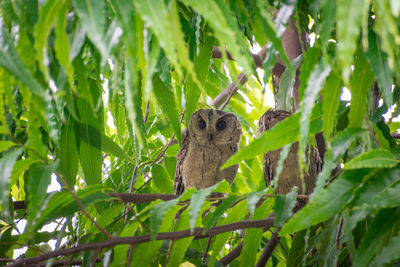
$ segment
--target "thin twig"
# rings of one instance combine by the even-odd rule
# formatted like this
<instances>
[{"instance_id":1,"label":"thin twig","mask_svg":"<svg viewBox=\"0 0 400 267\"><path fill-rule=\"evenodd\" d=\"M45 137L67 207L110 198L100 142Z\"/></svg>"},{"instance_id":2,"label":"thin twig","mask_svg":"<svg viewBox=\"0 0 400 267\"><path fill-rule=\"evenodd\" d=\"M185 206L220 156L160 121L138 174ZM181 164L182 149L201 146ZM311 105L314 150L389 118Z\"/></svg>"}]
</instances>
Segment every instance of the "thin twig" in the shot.
<instances>
[{"instance_id":1,"label":"thin twig","mask_svg":"<svg viewBox=\"0 0 400 267\"><path fill-rule=\"evenodd\" d=\"M150 102L148 99L146 106L146 111L144 119L144 124L146 124L148 119L149 111Z\"/></svg>"},{"instance_id":2,"label":"thin twig","mask_svg":"<svg viewBox=\"0 0 400 267\"><path fill-rule=\"evenodd\" d=\"M73 192L64 179L61 175L58 175L58 179L59 177L63 184L63 187L67 189L67 190L71 195L74 199L78 205L83 214L97 227L100 231L110 239L111 239L114 237L104 229L88 214L80 200L77 195Z\"/></svg>"},{"instance_id":3,"label":"thin twig","mask_svg":"<svg viewBox=\"0 0 400 267\"><path fill-rule=\"evenodd\" d=\"M172 250L175 243L175 240L172 240L171 245L169 247L167 257L163 265L163 267L166 267L168 264Z\"/></svg>"},{"instance_id":4,"label":"thin twig","mask_svg":"<svg viewBox=\"0 0 400 267\"><path fill-rule=\"evenodd\" d=\"M135 180L137 168L138 168L138 165L135 165L132 173L130 185L129 190L129 194L131 194L132 193ZM128 217L129 204L127 202L127 205L125 209L125 222L127 221Z\"/></svg>"},{"instance_id":5,"label":"thin twig","mask_svg":"<svg viewBox=\"0 0 400 267\"><path fill-rule=\"evenodd\" d=\"M208 240L205 251L203 255L202 264L204 264L206 259L207 259L207 257L210 246L213 236L210 236L208 239Z\"/></svg>"},{"instance_id":6,"label":"thin twig","mask_svg":"<svg viewBox=\"0 0 400 267\"><path fill-rule=\"evenodd\" d=\"M339 226L337 234L336 239L337 250L339 250L340 242L340 237L343 225L343 218L340 218Z\"/></svg>"},{"instance_id":7,"label":"thin twig","mask_svg":"<svg viewBox=\"0 0 400 267\"><path fill-rule=\"evenodd\" d=\"M131 245L129 248L128 256L127 261L127 265L125 266L129 267L131 266L131 265L133 250L135 245Z\"/></svg>"}]
</instances>

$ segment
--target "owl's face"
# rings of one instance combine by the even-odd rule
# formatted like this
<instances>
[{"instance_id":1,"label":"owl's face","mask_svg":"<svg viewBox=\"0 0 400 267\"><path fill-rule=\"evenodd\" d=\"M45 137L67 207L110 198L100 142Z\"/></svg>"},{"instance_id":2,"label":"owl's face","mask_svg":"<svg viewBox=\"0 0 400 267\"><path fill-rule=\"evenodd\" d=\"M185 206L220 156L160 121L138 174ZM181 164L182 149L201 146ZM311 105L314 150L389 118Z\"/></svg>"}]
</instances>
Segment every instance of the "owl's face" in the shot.
<instances>
[{"instance_id":1,"label":"owl's face","mask_svg":"<svg viewBox=\"0 0 400 267\"><path fill-rule=\"evenodd\" d=\"M240 139L242 133L240 124L235 115L231 113L227 113L219 110L209 109L201 109L191 115L188 126L190 140L204 146L209 146L222 145L230 143L238 143Z\"/></svg>"}]
</instances>

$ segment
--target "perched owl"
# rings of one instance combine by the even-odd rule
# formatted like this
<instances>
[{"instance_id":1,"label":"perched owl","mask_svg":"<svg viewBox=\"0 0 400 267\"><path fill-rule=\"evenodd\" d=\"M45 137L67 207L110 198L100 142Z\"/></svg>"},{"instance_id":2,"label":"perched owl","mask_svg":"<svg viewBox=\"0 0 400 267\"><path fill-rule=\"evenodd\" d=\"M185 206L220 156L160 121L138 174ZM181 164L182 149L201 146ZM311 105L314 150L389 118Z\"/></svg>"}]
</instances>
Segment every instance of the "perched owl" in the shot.
<instances>
[{"instance_id":1,"label":"perched owl","mask_svg":"<svg viewBox=\"0 0 400 267\"><path fill-rule=\"evenodd\" d=\"M200 109L191 115L189 119L188 126L183 135L181 147L177 157L176 171L174 185L174 190L175 194L182 194L186 188L192 187L203 188L211 186L224 179L232 183L237 173L238 164L220 171L220 167L238 150L238 146L242 133L240 124L235 115L218 110L208 109Z\"/></svg>"},{"instance_id":2,"label":"perched owl","mask_svg":"<svg viewBox=\"0 0 400 267\"><path fill-rule=\"evenodd\" d=\"M298 194L311 194L315 186L317 175L321 165L316 148L312 147L310 151L307 147L307 156L308 172L304 171L305 193L303 190L297 156L298 150L298 142L291 145L287 158L284 161L282 170L279 176L278 183L275 189L275 193L280 194L285 194L291 191L293 186L297 186L298 190ZM276 174L276 170L282 149L278 149L264 154L263 169L265 182L268 187ZM273 111L271 108L259 119L259 134L273 127L273 126L291 115L290 113L282 110Z\"/></svg>"}]
</instances>

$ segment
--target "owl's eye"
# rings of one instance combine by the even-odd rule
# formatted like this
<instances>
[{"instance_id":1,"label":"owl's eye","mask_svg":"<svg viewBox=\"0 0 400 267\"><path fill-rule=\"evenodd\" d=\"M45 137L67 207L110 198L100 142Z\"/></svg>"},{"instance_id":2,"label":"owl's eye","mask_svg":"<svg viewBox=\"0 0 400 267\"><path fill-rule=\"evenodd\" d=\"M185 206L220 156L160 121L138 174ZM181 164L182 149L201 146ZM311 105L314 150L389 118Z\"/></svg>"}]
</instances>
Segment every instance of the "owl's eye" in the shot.
<instances>
[{"instance_id":1,"label":"owl's eye","mask_svg":"<svg viewBox=\"0 0 400 267\"><path fill-rule=\"evenodd\" d=\"M206 122L202 119L201 118L198 122L198 125L200 129L204 129L206 126Z\"/></svg>"},{"instance_id":2,"label":"owl's eye","mask_svg":"<svg viewBox=\"0 0 400 267\"><path fill-rule=\"evenodd\" d=\"M220 120L218 121L217 121L216 125L216 129L219 130L224 130L226 127L226 122L224 120Z\"/></svg>"}]
</instances>

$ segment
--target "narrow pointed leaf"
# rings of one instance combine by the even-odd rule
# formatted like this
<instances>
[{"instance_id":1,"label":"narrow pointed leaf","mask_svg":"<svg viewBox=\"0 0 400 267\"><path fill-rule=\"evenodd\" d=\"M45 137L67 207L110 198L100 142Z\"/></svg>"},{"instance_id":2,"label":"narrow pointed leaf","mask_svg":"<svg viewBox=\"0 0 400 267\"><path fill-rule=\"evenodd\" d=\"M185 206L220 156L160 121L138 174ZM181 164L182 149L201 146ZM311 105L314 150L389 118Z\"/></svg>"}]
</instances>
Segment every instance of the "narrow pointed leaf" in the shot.
<instances>
[{"instance_id":1,"label":"narrow pointed leaf","mask_svg":"<svg viewBox=\"0 0 400 267\"><path fill-rule=\"evenodd\" d=\"M363 178L368 172L367 170L362 169L358 170L345 172L324 190L322 191L302 209L294 215L294 217L286 224L282 228L280 234L283 235L299 231L326 220L328 219L342 210L347 201L353 197L353 190L359 185Z\"/></svg>"},{"instance_id":2,"label":"narrow pointed leaf","mask_svg":"<svg viewBox=\"0 0 400 267\"><path fill-rule=\"evenodd\" d=\"M221 168L225 168L238 163L243 160L250 159L257 155L265 153L279 148L287 144L293 143L299 140L299 128L300 114L297 113L292 115L274 126L273 128L263 133L263 135L256 139L247 146L241 149L228 160ZM322 105L318 104L314 108L310 118L310 134L315 134L322 130Z\"/></svg>"},{"instance_id":3,"label":"narrow pointed leaf","mask_svg":"<svg viewBox=\"0 0 400 267\"><path fill-rule=\"evenodd\" d=\"M336 15L337 29L338 49L337 53L340 66L342 70L342 76L346 85L349 80L350 74L350 66L353 61L353 56L356 50L357 46L357 42L356 42L360 32L362 21L362 16L365 9L368 5L368 1L348 0L338 0L337 5L337 11Z\"/></svg>"},{"instance_id":4,"label":"narrow pointed leaf","mask_svg":"<svg viewBox=\"0 0 400 267\"><path fill-rule=\"evenodd\" d=\"M214 1L208 1L184 0L183 2L189 5L197 12L202 15L213 30L217 39L219 40L220 44L225 46L232 56L244 70L247 75L253 72L253 61L247 45L239 29L238 29L236 20L231 14L225 2L220 0Z\"/></svg>"},{"instance_id":5,"label":"narrow pointed leaf","mask_svg":"<svg viewBox=\"0 0 400 267\"><path fill-rule=\"evenodd\" d=\"M392 72L390 68L389 69L388 56L381 48L380 42L377 35L373 31L369 31L368 41L369 43L368 51L366 54L374 74L379 86L380 92L382 92L383 98L387 106L391 106L393 102L393 98L391 93L391 89L393 81Z\"/></svg>"},{"instance_id":6,"label":"narrow pointed leaf","mask_svg":"<svg viewBox=\"0 0 400 267\"><path fill-rule=\"evenodd\" d=\"M83 1L79 0L72 0L72 3L82 23L82 27L85 29L86 33L94 45L95 45L102 55L104 59L108 57L108 50L106 45L104 41L105 29L105 21L106 17L105 2L102 0L87 0Z\"/></svg>"},{"instance_id":7,"label":"narrow pointed leaf","mask_svg":"<svg viewBox=\"0 0 400 267\"><path fill-rule=\"evenodd\" d=\"M17 160L23 149L24 148L20 148L13 151L11 151L7 153L1 158L0 159L0 178L1 176L0 183L0 207L1 209L4 213L4 215L8 216L8 212L9 190L9 185L14 166Z\"/></svg>"},{"instance_id":8,"label":"narrow pointed leaf","mask_svg":"<svg viewBox=\"0 0 400 267\"><path fill-rule=\"evenodd\" d=\"M369 265L369 266L374 267L384 266L386 262L387 263L390 263L397 259L399 259L400 257L398 249L400 246L400 233L398 233L391 241L388 245L384 246L381 250L375 257L375 258Z\"/></svg>"},{"instance_id":9,"label":"narrow pointed leaf","mask_svg":"<svg viewBox=\"0 0 400 267\"><path fill-rule=\"evenodd\" d=\"M207 188L200 189L194 192L192 198L191 196L189 213L190 217L189 220L191 232L194 229L196 221L199 215L201 208L203 204L206 199L217 186L218 184L215 185Z\"/></svg>"},{"instance_id":10,"label":"narrow pointed leaf","mask_svg":"<svg viewBox=\"0 0 400 267\"><path fill-rule=\"evenodd\" d=\"M392 209L384 209L380 211L369 225L368 230L365 234L362 239L356 256L354 260L354 266L367 266L370 261L374 256L378 248L381 248L391 237L393 229L398 223L400 219L400 208L394 208Z\"/></svg>"},{"instance_id":11,"label":"narrow pointed leaf","mask_svg":"<svg viewBox=\"0 0 400 267\"><path fill-rule=\"evenodd\" d=\"M26 86L31 90L33 94L43 98L45 94L43 88L38 82L31 74L22 61L15 47L13 42L10 37L4 24L3 18L1 16L0 19L0 66L6 70L22 82Z\"/></svg>"},{"instance_id":12,"label":"narrow pointed leaf","mask_svg":"<svg viewBox=\"0 0 400 267\"><path fill-rule=\"evenodd\" d=\"M274 218L274 226L276 227L280 227L291 217L293 212L292 211L296 203L297 197L297 192L298 188L297 187L293 187L291 191L286 195L279 195L275 197Z\"/></svg>"},{"instance_id":13,"label":"narrow pointed leaf","mask_svg":"<svg viewBox=\"0 0 400 267\"><path fill-rule=\"evenodd\" d=\"M333 131L335 126L335 122L337 117L337 112L339 107L341 92L342 94L342 82L340 76L336 72L332 71L326 81L325 86L323 90L323 119L322 117L323 123L323 129L325 140L330 142Z\"/></svg>"},{"instance_id":14,"label":"narrow pointed leaf","mask_svg":"<svg viewBox=\"0 0 400 267\"><path fill-rule=\"evenodd\" d=\"M74 121L71 116L67 116L67 120L66 124L62 127L61 131L60 144L60 154L59 156L60 162L58 170L63 176L63 177L67 183L72 189L75 184L76 177L78 170L78 159L79 159L75 132L76 130Z\"/></svg>"},{"instance_id":15,"label":"narrow pointed leaf","mask_svg":"<svg viewBox=\"0 0 400 267\"><path fill-rule=\"evenodd\" d=\"M153 86L154 94L164 114L166 114L168 120L171 124L178 139L181 143L181 129L179 121L179 115L174 95L170 88L166 86L162 80L161 80L157 74L153 75Z\"/></svg>"},{"instance_id":16,"label":"narrow pointed leaf","mask_svg":"<svg viewBox=\"0 0 400 267\"><path fill-rule=\"evenodd\" d=\"M350 89L352 96L350 103L349 122L349 127L361 128L364 118L366 112L368 107L368 92L374 80L374 76L370 69L370 66L361 48L356 54L356 58L354 70L350 85Z\"/></svg>"},{"instance_id":17,"label":"narrow pointed leaf","mask_svg":"<svg viewBox=\"0 0 400 267\"><path fill-rule=\"evenodd\" d=\"M179 199L173 199L173 200L162 202L157 203L150 211L150 219L151 239L154 240L156 238L160 227L163 221L166 212L176 205L178 203Z\"/></svg>"},{"instance_id":18,"label":"narrow pointed leaf","mask_svg":"<svg viewBox=\"0 0 400 267\"><path fill-rule=\"evenodd\" d=\"M363 153L345 164L343 169L348 169L371 168L389 168L393 167L397 165L399 161L395 158L389 150L383 149L375 149L364 153Z\"/></svg>"}]
</instances>

